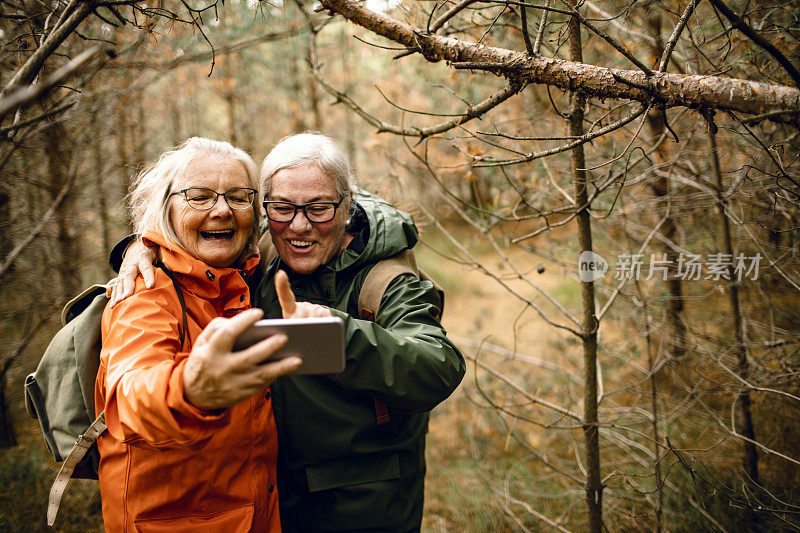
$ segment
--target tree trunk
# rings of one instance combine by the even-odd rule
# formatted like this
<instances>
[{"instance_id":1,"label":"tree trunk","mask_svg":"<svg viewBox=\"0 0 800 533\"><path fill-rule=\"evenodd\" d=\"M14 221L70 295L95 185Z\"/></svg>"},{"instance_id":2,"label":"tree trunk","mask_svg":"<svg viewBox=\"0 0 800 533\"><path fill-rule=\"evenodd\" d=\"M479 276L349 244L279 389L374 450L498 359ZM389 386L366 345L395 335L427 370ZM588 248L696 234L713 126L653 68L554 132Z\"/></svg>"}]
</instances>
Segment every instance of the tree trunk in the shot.
<instances>
[{"instance_id":1,"label":"tree trunk","mask_svg":"<svg viewBox=\"0 0 800 533\"><path fill-rule=\"evenodd\" d=\"M181 99L179 94L173 93L172 98L167 105L170 106L170 113L172 130L171 134L172 138L172 144L177 145L184 140L181 107Z\"/></svg>"},{"instance_id":2,"label":"tree trunk","mask_svg":"<svg viewBox=\"0 0 800 533\"><path fill-rule=\"evenodd\" d=\"M289 62L288 71L288 76L291 89L295 96L289 102L292 113L291 122L293 131L301 132L308 129L305 118L305 106L303 106L301 96L303 93L301 77L305 77L305 69L300 69L298 63L299 59L292 58Z\"/></svg>"},{"instance_id":3,"label":"tree trunk","mask_svg":"<svg viewBox=\"0 0 800 533\"><path fill-rule=\"evenodd\" d=\"M82 251L79 241L78 232L75 227L75 193L73 188L68 192L54 217L56 228L58 254L55 257L55 266L60 281L61 297L65 301L77 294L81 286L80 268ZM63 124L55 122L45 129L44 135L47 145L46 152L48 175L50 179L50 187L51 201L56 201L61 190L69 180L72 170L72 149L69 145L69 134Z\"/></svg>"},{"instance_id":4,"label":"tree trunk","mask_svg":"<svg viewBox=\"0 0 800 533\"><path fill-rule=\"evenodd\" d=\"M134 147L132 155L132 163L134 168L131 169L131 174L135 174L142 170L147 163L147 141L148 137L147 130L147 116L145 106L145 91L139 91L135 99L137 103L137 113L136 126L134 129Z\"/></svg>"},{"instance_id":5,"label":"tree trunk","mask_svg":"<svg viewBox=\"0 0 800 533\"><path fill-rule=\"evenodd\" d=\"M234 89L225 92L224 97L228 114L229 133L229 137L228 141L235 146L239 146L239 141L237 133L238 129L236 113L236 101Z\"/></svg>"},{"instance_id":6,"label":"tree trunk","mask_svg":"<svg viewBox=\"0 0 800 533\"><path fill-rule=\"evenodd\" d=\"M111 242L108 206L108 194L105 189L104 184L106 167L105 167L103 153L103 142L104 136L98 135L94 137L94 144L93 148L94 156L94 167L93 172L95 191L95 195L97 199L97 211L102 240L102 247L103 253L108 253L111 249ZM93 123L98 123L98 111L93 112ZM106 261L104 261L105 266L104 271L108 274L110 274Z\"/></svg>"},{"instance_id":7,"label":"tree trunk","mask_svg":"<svg viewBox=\"0 0 800 533\"><path fill-rule=\"evenodd\" d=\"M661 441L659 427L658 392L655 368L654 346L652 332L651 321L649 313L648 299L643 292L639 281L635 279L635 285L641 301L644 321L647 359L648 363L648 370L650 385L650 406L652 418L652 442L654 457L654 472L657 500L654 512L654 522L653 532L658 533L662 532L663 496L663 476L661 466Z\"/></svg>"},{"instance_id":8,"label":"tree trunk","mask_svg":"<svg viewBox=\"0 0 800 533\"><path fill-rule=\"evenodd\" d=\"M356 145L360 140L356 131L355 122L355 116L351 113L346 113L345 118L345 147L348 158L357 176L358 174L357 170L359 167L359 163L357 159L357 154ZM350 54L351 56L350 45L350 33L343 29L340 34L341 44L341 64L342 72L346 75L351 71L350 67L351 63ZM350 80L346 79L344 85L350 86Z\"/></svg>"},{"instance_id":9,"label":"tree trunk","mask_svg":"<svg viewBox=\"0 0 800 533\"><path fill-rule=\"evenodd\" d=\"M742 459L744 471L753 483L759 484L758 455L755 440L754 424L752 418L750 391L742 384L737 395L738 408L736 412L736 431L744 437L742 441L743 451ZM747 383L749 372L749 364L743 329L743 321L738 290L738 284L734 277L734 268L729 264L728 269L728 296L731 315L730 320L735 335L734 340L735 344L734 351L737 361L737 373L743 381ZM724 194L722 175L715 133L710 130L712 168L716 182L719 217L723 241L723 253L734 259L731 229L729 219L725 213L727 203Z\"/></svg>"},{"instance_id":10,"label":"tree trunk","mask_svg":"<svg viewBox=\"0 0 800 533\"><path fill-rule=\"evenodd\" d=\"M237 86L237 81L235 77L236 70L233 64L236 55L230 54L221 61L221 70L223 87L223 98L225 103L228 119L229 136L228 141L235 146L239 146L239 134L238 136L239 127L236 110L237 106L236 90Z\"/></svg>"},{"instance_id":11,"label":"tree trunk","mask_svg":"<svg viewBox=\"0 0 800 533\"><path fill-rule=\"evenodd\" d=\"M669 330L661 336L661 344L670 356L679 358L684 355L686 348L686 326L683 319L683 310L684 302L681 279L677 277L677 265L670 261L668 275L665 284L669 295L666 316ZM663 221L660 232L668 241L674 242L677 232L675 218L671 212L670 179L665 175L655 177L655 182L650 185L657 200L657 214ZM654 42L649 48L651 66L656 69L664 50L661 34L661 9L657 6L652 6L648 18L648 25L650 29L650 35L654 37ZM651 144L658 142L665 133L664 109L659 107L650 110L647 115L647 122L650 133ZM654 156L656 166L663 169L670 159L669 151L665 140L662 140L655 149ZM666 243L660 243L660 252L668 256L674 253Z\"/></svg>"},{"instance_id":12,"label":"tree trunk","mask_svg":"<svg viewBox=\"0 0 800 533\"><path fill-rule=\"evenodd\" d=\"M587 471L585 489L589 520L589 530L593 533L602 533L602 487L600 475L600 463L597 390L597 334L598 324L595 308L595 288L592 280L581 283L583 318L581 335L583 345L585 382L584 387L584 404L583 427ZM572 170L574 182L577 216L579 247L580 252L592 251L592 235L588 201L587 180L584 146L581 144L572 149ZM586 98L582 93L576 91L572 96L572 103L569 119L569 135L577 137L584 135L583 121ZM569 51L571 61L582 62L582 49L580 23L576 17L571 17L568 24Z\"/></svg>"},{"instance_id":13,"label":"tree trunk","mask_svg":"<svg viewBox=\"0 0 800 533\"><path fill-rule=\"evenodd\" d=\"M16 437L8 410L7 398L5 393L6 389L6 377L9 364L0 361L1 368L0 369L0 449L6 449L16 445L17 441Z\"/></svg>"},{"instance_id":14,"label":"tree trunk","mask_svg":"<svg viewBox=\"0 0 800 533\"><path fill-rule=\"evenodd\" d=\"M312 112L313 120L313 129L316 131L322 131L324 127L323 115L320 110L320 103L319 88L312 72L307 72L306 80L309 96L309 106ZM307 59L310 65L311 62L310 50Z\"/></svg>"},{"instance_id":15,"label":"tree trunk","mask_svg":"<svg viewBox=\"0 0 800 533\"><path fill-rule=\"evenodd\" d=\"M123 83L122 96L119 101L119 111L117 115L116 145L117 151L120 185L122 189L123 196L127 195L130 190L131 184L131 179L129 165L129 156L130 134L129 120L130 96L128 92L128 83L127 78L123 76ZM133 224L127 209L125 209L125 217L126 223L131 231L133 228Z\"/></svg>"},{"instance_id":16,"label":"tree trunk","mask_svg":"<svg viewBox=\"0 0 800 533\"><path fill-rule=\"evenodd\" d=\"M7 191L5 183L0 183L0 232L4 236L0 241L0 262L7 257L13 248L14 242L11 237L11 216L9 191ZM13 269L13 264L10 268Z\"/></svg>"}]
</instances>

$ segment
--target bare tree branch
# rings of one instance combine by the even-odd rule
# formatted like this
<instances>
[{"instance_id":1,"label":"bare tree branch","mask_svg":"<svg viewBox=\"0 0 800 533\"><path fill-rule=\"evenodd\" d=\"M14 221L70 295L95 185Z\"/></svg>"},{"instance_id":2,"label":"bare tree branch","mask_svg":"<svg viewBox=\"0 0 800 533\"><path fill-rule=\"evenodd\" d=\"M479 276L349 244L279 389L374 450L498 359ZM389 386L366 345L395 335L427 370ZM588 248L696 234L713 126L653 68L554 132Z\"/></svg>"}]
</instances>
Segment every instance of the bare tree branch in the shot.
<instances>
[{"instance_id":1,"label":"bare tree branch","mask_svg":"<svg viewBox=\"0 0 800 533\"><path fill-rule=\"evenodd\" d=\"M581 14L577 7L571 7L572 14L579 19L581 23L604 40L632 63L649 76L653 72L645 65L620 43L615 39L604 31L590 22L586 17Z\"/></svg>"},{"instance_id":2,"label":"bare tree branch","mask_svg":"<svg viewBox=\"0 0 800 533\"><path fill-rule=\"evenodd\" d=\"M0 122L8 114L22 107L39 100L45 96L54 88L58 86L82 69L103 51L99 45L84 51L54 73L44 81L16 89L13 93L0 97Z\"/></svg>"},{"instance_id":3,"label":"bare tree branch","mask_svg":"<svg viewBox=\"0 0 800 533\"><path fill-rule=\"evenodd\" d=\"M475 105L471 105L456 119L425 128L406 128L384 122L370 114L345 93L337 90L322 78L317 65L312 65L313 74L322 87L339 102L344 104L376 128L378 133L388 132L408 137L418 137L422 139L449 131L483 115L490 110L496 107L521 91L523 87L513 82L496 93Z\"/></svg>"},{"instance_id":4,"label":"bare tree branch","mask_svg":"<svg viewBox=\"0 0 800 533\"><path fill-rule=\"evenodd\" d=\"M545 30L547 25L547 21L549 12L548 10L543 10L536 39L534 43L532 51L532 55L535 55L539 54L544 35ZM549 6L551 0L547 0L547 6Z\"/></svg>"},{"instance_id":5,"label":"bare tree branch","mask_svg":"<svg viewBox=\"0 0 800 533\"><path fill-rule=\"evenodd\" d=\"M462 41L438 35L428 35L425 31L378 13L371 12L354 0L321 0L323 6L340 14L349 20L383 37L419 51L429 61L445 60L456 63L472 62L493 65L499 75L513 77L523 83L543 84L571 91L580 91L589 97L628 99L643 102L657 101L667 107L681 106L731 110L752 114L785 111L800 115L800 89L785 86L716 76L684 75L662 72L648 76L645 72L614 69L541 56L529 57L521 52Z\"/></svg>"},{"instance_id":6,"label":"bare tree branch","mask_svg":"<svg viewBox=\"0 0 800 533\"><path fill-rule=\"evenodd\" d=\"M478 0L461 0L438 19L434 23L430 25L429 30L430 33L436 33L451 19L457 14L471 4L475 3Z\"/></svg>"},{"instance_id":7,"label":"bare tree branch","mask_svg":"<svg viewBox=\"0 0 800 533\"><path fill-rule=\"evenodd\" d=\"M54 215L75 181L76 173L74 169L71 173L70 178L65 184L52 204L35 228L30 232L28 236L16 245L3 260L0 264L0 278L1 278L23 250L40 235Z\"/></svg>"},{"instance_id":8,"label":"bare tree branch","mask_svg":"<svg viewBox=\"0 0 800 533\"><path fill-rule=\"evenodd\" d=\"M796 86L800 87L800 73L795 65L779 50L751 27L744 22L743 19L732 10L721 0L710 0L711 4L718 10L731 22L732 26L741 32L775 58L786 71L792 79Z\"/></svg>"},{"instance_id":9,"label":"bare tree branch","mask_svg":"<svg viewBox=\"0 0 800 533\"><path fill-rule=\"evenodd\" d=\"M697 4L701 0L692 0L687 6L684 12L675 27L672 34L665 47L657 69L661 72L667 71L666 70L677 42Z\"/></svg>"},{"instance_id":10,"label":"bare tree branch","mask_svg":"<svg viewBox=\"0 0 800 533\"><path fill-rule=\"evenodd\" d=\"M78 3L74 12L61 24L55 28L36 51L15 74L0 93L3 96L20 86L31 83L38 74L43 66L45 61L77 27L91 13L92 7L91 2L83 1Z\"/></svg>"}]
</instances>

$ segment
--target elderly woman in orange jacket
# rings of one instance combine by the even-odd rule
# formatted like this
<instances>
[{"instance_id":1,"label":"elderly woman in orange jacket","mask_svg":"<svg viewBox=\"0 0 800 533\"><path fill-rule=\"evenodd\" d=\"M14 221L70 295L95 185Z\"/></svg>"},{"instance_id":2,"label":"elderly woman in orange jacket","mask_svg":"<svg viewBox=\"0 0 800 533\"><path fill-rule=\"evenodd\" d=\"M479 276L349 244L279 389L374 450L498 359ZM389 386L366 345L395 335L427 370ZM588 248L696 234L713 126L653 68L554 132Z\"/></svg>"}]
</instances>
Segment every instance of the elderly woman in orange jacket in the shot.
<instances>
[{"instance_id":1,"label":"elderly woman in orange jacket","mask_svg":"<svg viewBox=\"0 0 800 533\"><path fill-rule=\"evenodd\" d=\"M246 280L259 262L256 249L260 194L256 166L249 156L227 143L192 137L175 151L165 153L156 164L138 176L131 197L131 209L137 230L148 245L158 247L162 264L174 273L185 301L187 325L182 346L183 312L176 290L167 274L158 268L154 285L147 290L139 277L134 295L104 313L102 324L103 344L95 394L97 412L104 410L108 429L97 441L101 459L99 473L105 527L109 531L221 531L280 531L276 479L277 438L268 387L276 377L296 369L302 363L296 357L270 362L269 357L287 341L280 334L240 352L232 352L233 339L261 316L261 310L250 310L250 296Z\"/></svg>"}]
</instances>

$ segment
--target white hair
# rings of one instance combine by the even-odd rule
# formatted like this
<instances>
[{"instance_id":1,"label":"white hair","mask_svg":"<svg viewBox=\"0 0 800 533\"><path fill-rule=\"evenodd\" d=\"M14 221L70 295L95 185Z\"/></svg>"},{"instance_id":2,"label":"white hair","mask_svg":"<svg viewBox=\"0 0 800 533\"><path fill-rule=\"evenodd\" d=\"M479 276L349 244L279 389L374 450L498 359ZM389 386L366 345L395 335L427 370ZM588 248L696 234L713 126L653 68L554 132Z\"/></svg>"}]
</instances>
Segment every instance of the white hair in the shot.
<instances>
[{"instance_id":1,"label":"white hair","mask_svg":"<svg viewBox=\"0 0 800 533\"><path fill-rule=\"evenodd\" d=\"M254 243L258 238L258 222L261 216L261 194L256 165L252 158L243 151L226 142L197 137L191 137L176 149L163 153L156 163L139 173L134 181L132 190L128 196L128 205L135 232L140 235L149 230L155 230L177 244L181 244L171 223L169 200L172 187L177 178L183 173L191 161L198 157L211 156L225 157L241 162L246 170L249 187L257 191L253 206L254 214Z\"/></svg>"},{"instance_id":2,"label":"white hair","mask_svg":"<svg viewBox=\"0 0 800 533\"><path fill-rule=\"evenodd\" d=\"M260 174L263 190L266 195L270 195L273 176L280 170L288 168L294 168L306 165L317 165L325 175L333 180L337 192L344 197L349 205L350 193L355 193L356 183L349 161L337 144L329 137L318 132L306 132L285 137L272 149L263 162Z\"/></svg>"}]
</instances>

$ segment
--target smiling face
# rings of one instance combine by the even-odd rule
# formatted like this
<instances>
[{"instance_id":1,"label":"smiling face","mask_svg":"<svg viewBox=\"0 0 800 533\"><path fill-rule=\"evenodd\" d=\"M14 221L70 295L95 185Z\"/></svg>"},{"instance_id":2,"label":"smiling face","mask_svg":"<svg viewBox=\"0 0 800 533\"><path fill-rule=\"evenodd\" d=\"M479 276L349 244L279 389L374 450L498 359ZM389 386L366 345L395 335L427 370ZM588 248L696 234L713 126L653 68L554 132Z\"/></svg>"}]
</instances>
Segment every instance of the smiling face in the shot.
<instances>
[{"instance_id":1,"label":"smiling face","mask_svg":"<svg viewBox=\"0 0 800 533\"><path fill-rule=\"evenodd\" d=\"M223 197L219 197L211 209L203 211L190 207L181 193L171 196L170 220L182 247L194 257L213 267L232 267L244 250L251 238L254 230L254 212L252 208L237 210L231 210ZM178 191L190 187L203 187L222 193L236 187L251 187L245 167L241 162L222 156L207 155L195 158L187 166L183 174L176 179L172 187L172 191Z\"/></svg>"},{"instance_id":2,"label":"smiling face","mask_svg":"<svg viewBox=\"0 0 800 533\"><path fill-rule=\"evenodd\" d=\"M283 261L293 271L300 274L310 274L329 261L345 248L352 239L351 235L346 234L345 228L350 199L345 198L331 221L323 223L310 223L302 211L298 211L293 220L285 223L269 221L270 232L277 251ZM273 175L268 200L291 202L295 204L302 204L319 201L328 201L337 202L340 196L336 189L333 179L327 177L318 165L304 165L298 167L281 169Z\"/></svg>"}]
</instances>

